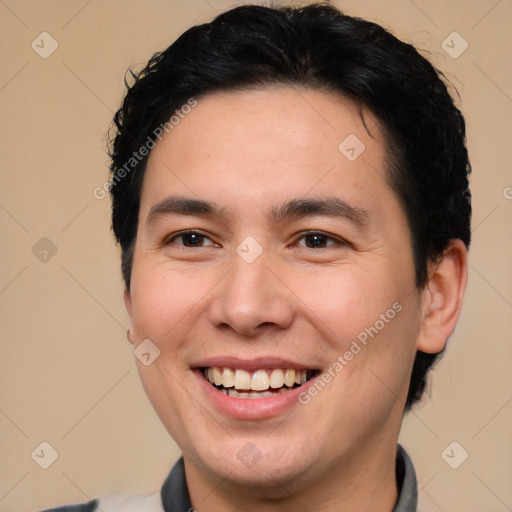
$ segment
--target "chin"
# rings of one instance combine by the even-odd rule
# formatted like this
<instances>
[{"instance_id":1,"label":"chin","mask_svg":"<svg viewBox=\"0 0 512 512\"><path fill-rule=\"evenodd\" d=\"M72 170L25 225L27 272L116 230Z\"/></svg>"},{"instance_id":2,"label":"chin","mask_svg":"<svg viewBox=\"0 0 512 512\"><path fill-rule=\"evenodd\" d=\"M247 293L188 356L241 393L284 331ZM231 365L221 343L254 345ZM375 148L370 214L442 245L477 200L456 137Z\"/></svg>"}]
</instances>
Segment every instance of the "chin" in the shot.
<instances>
[{"instance_id":1,"label":"chin","mask_svg":"<svg viewBox=\"0 0 512 512\"><path fill-rule=\"evenodd\" d=\"M260 495L264 491L269 498L280 496L283 492L283 487L293 481L295 487L299 483L313 477L313 468L317 467L316 462L321 456L315 457L311 450L311 439L295 440L290 437L285 441L280 438L265 437L261 436L248 436L228 438L224 444L216 442L213 450L196 452L192 460L195 464L199 463L212 476L237 486L251 488Z\"/></svg>"}]
</instances>

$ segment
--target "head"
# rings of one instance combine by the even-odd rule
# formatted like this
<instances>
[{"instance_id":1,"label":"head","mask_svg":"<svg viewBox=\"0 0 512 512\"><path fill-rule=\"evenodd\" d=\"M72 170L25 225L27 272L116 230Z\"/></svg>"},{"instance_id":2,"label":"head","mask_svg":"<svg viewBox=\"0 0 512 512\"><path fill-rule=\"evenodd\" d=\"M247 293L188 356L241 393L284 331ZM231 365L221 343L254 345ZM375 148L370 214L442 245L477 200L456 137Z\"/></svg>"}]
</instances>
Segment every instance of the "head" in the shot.
<instances>
[{"instance_id":1,"label":"head","mask_svg":"<svg viewBox=\"0 0 512 512\"><path fill-rule=\"evenodd\" d=\"M135 75L115 120L116 130L111 150L113 229L121 248L126 305L131 318L133 343L149 339L160 349L160 356L151 366L138 365L143 384L159 416L190 460L207 471L226 469L249 442L263 457L261 480L271 466L284 477L309 473L357 449L384 431L391 438L398 434L401 415L422 397L428 371L445 346L457 320L466 279L466 251L470 241L470 198L464 121L438 71L412 47L372 22L344 15L329 5L315 5L302 8L238 7L222 14L210 23L192 28ZM277 409L253 418L249 409L233 415L218 404L201 372L207 367L268 368L268 374L286 360L310 372L309 390L297 404L298 390L289 416ZM311 393L312 382L327 374L324 386Z\"/></svg>"}]
</instances>

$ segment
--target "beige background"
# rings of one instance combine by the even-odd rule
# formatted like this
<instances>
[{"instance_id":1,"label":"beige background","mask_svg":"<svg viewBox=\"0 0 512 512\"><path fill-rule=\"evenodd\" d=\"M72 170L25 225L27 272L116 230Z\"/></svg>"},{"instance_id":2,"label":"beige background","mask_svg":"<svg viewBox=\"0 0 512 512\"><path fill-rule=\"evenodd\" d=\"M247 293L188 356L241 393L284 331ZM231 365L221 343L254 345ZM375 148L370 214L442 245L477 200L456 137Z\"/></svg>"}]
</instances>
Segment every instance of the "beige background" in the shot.
<instances>
[{"instance_id":1,"label":"beige background","mask_svg":"<svg viewBox=\"0 0 512 512\"><path fill-rule=\"evenodd\" d=\"M113 491L147 492L158 489L179 452L153 412L140 386L130 346L124 338L128 320L124 311L117 250L109 232L109 200L96 200L91 193L107 179L104 135L123 92L123 74L129 65L145 62L153 52L168 46L181 32L193 24L204 22L235 3L227 0L148 1L98 0L46 1L0 0L0 34L3 58L0 68L1 163L0 216L2 243L0 274L1 342L0 347L0 436L1 442L0 511L17 512L83 500ZM435 371L430 401L406 417L401 440L415 461L421 494L430 493L444 512L499 512L512 510L512 371L512 272L512 179L511 164L512 74L510 69L512 1L412 0L375 1L338 0L334 3L350 14L366 17L391 28L398 36L430 52L432 61L444 71L459 90L468 125L469 148L474 170L472 186L474 196L473 243L470 259L470 280L462 317L447 353ZM42 31L48 31L60 46L48 59L42 59L30 46ZM457 60L447 56L440 43L455 30L470 44ZM52 444L59 456L48 469L42 469L30 456L43 440ZM458 469L450 468L440 454L454 440L470 454ZM36 257L31 248L43 237L49 238L58 250L45 264Z\"/></svg>"}]
</instances>

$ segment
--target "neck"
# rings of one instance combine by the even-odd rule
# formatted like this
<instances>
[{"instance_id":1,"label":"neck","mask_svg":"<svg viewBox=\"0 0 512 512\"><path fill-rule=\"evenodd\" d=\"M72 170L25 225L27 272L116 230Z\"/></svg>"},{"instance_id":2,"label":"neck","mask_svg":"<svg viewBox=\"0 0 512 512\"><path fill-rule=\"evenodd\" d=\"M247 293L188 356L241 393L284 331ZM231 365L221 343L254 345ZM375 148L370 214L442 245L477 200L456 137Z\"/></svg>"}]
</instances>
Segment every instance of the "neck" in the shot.
<instances>
[{"instance_id":1,"label":"neck","mask_svg":"<svg viewBox=\"0 0 512 512\"><path fill-rule=\"evenodd\" d=\"M396 444L382 443L378 447L369 442L364 448L329 467L324 467L322 471L310 471L306 474L287 482L270 478L268 485L249 486L238 484L232 474L220 479L196 466L185 458L185 469L188 487L193 507L200 512L233 512L241 510L252 512L263 510L270 512L290 512L300 510L314 510L318 512L392 512L398 496L395 472L396 456ZM308 473L316 473L316 477L311 477Z\"/></svg>"}]
</instances>

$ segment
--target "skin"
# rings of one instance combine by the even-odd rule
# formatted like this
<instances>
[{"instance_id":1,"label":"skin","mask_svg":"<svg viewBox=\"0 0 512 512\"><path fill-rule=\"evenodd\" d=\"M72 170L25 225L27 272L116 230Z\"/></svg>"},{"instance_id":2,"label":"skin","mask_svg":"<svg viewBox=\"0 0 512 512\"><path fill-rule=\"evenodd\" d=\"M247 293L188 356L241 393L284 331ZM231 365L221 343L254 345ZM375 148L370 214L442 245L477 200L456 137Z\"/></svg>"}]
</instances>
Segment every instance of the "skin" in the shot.
<instances>
[{"instance_id":1,"label":"skin","mask_svg":"<svg viewBox=\"0 0 512 512\"><path fill-rule=\"evenodd\" d=\"M385 142L371 113L363 111L364 123L356 106L332 93L284 87L273 87L255 91L220 93L198 98L198 105L156 145L149 157L143 185L130 291L125 289L125 302L131 321L131 341L135 346L147 337L160 348L160 356L148 367L137 361L141 381L160 419L182 450L192 505L199 511L295 511L391 511L398 497L394 473L397 442L415 351L440 352L454 328L460 309L467 273L466 251L461 241L453 241L439 261L430 266L430 282L424 290L416 289L412 247L406 216L387 180ZM403 307L307 406L296 403L281 414L257 420L237 419L218 410L205 394L191 368L201 357L232 356L247 359L269 356L293 360L310 368L326 371L366 327L372 326L397 301ZM337 197L367 212L364 227L344 218L321 215L284 219L277 223L266 215L271 208L298 197L320 199ZM152 206L171 195L214 202L223 209L222 215L160 215L146 222ZM367 147L352 163L337 148L349 134L355 134ZM254 238L264 251L253 263L246 263L235 250L248 235ZM261 459L250 468L240 462L237 452L250 442L261 452ZM325 234L320 247L312 246L308 230ZM179 237L180 231L194 229L206 238Z\"/></svg>"}]
</instances>

